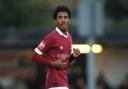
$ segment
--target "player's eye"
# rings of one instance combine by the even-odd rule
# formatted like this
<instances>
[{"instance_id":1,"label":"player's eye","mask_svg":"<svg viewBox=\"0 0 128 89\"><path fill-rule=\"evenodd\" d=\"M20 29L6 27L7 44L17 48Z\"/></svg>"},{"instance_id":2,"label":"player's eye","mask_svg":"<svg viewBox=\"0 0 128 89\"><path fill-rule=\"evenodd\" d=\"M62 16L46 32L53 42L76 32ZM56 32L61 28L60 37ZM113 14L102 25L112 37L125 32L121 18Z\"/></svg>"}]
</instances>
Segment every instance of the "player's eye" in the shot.
<instances>
[{"instance_id":1,"label":"player's eye","mask_svg":"<svg viewBox=\"0 0 128 89\"><path fill-rule=\"evenodd\" d=\"M68 19L68 16L64 16L65 19Z\"/></svg>"},{"instance_id":2,"label":"player's eye","mask_svg":"<svg viewBox=\"0 0 128 89\"><path fill-rule=\"evenodd\" d=\"M62 16L58 16L58 19L62 19Z\"/></svg>"}]
</instances>

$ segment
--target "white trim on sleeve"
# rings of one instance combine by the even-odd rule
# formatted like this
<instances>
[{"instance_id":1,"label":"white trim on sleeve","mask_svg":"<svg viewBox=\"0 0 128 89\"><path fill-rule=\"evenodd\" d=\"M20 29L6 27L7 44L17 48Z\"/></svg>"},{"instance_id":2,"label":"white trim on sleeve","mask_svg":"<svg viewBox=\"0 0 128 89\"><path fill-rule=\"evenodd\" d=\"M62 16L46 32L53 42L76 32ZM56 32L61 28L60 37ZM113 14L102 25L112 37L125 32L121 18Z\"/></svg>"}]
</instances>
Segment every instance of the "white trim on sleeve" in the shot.
<instances>
[{"instance_id":1,"label":"white trim on sleeve","mask_svg":"<svg viewBox=\"0 0 128 89\"><path fill-rule=\"evenodd\" d=\"M63 86L61 87L57 87L47 88L50 89L70 89L67 87Z\"/></svg>"},{"instance_id":2,"label":"white trim on sleeve","mask_svg":"<svg viewBox=\"0 0 128 89\"><path fill-rule=\"evenodd\" d=\"M37 48L34 49L34 50L37 54L42 55L43 53Z\"/></svg>"}]
</instances>

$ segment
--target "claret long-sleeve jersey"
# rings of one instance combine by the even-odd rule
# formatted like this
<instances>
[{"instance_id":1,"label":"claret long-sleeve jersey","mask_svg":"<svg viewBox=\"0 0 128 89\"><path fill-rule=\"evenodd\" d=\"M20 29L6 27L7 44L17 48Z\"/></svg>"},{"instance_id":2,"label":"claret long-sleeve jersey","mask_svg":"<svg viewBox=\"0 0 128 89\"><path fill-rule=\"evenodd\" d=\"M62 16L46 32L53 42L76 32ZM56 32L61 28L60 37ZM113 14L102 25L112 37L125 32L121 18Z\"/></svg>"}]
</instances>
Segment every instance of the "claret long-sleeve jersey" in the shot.
<instances>
[{"instance_id":1,"label":"claret long-sleeve jersey","mask_svg":"<svg viewBox=\"0 0 128 89\"><path fill-rule=\"evenodd\" d=\"M59 28L56 27L55 30L54 30L44 37L43 38L39 45L34 49L33 56L34 61L38 63L42 63L48 65L48 71L46 77L46 89L50 88L51 87L62 87L60 86L68 87L67 67L69 63L69 59L71 54L72 46L72 38L69 32L68 35L64 35ZM63 59L63 62L67 64L66 65L64 69L57 69L53 68L50 66L51 62L51 61L60 60L58 59Z\"/></svg>"}]
</instances>

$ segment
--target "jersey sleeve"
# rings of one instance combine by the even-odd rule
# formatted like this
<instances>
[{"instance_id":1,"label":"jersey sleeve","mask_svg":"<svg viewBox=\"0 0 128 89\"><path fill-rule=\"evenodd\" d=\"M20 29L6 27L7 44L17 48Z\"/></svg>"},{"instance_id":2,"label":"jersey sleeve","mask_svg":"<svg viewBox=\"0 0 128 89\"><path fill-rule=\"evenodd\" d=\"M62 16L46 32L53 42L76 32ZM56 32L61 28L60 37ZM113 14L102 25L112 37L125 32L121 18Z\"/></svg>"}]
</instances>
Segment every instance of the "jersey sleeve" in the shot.
<instances>
[{"instance_id":1,"label":"jersey sleeve","mask_svg":"<svg viewBox=\"0 0 128 89\"><path fill-rule=\"evenodd\" d=\"M33 61L37 63L41 63L45 64L49 66L51 65L51 59L50 61L47 57L46 59L46 56L42 56L38 54L34 51L33 51L32 55Z\"/></svg>"},{"instance_id":2,"label":"jersey sleeve","mask_svg":"<svg viewBox=\"0 0 128 89\"><path fill-rule=\"evenodd\" d=\"M48 65L52 64L51 63L51 60L49 59L48 58L45 54L50 47L51 45L50 46L51 42L51 38L48 34L47 36L45 36L39 44L34 50L32 54L33 60L38 63L42 63Z\"/></svg>"},{"instance_id":3,"label":"jersey sleeve","mask_svg":"<svg viewBox=\"0 0 128 89\"><path fill-rule=\"evenodd\" d=\"M50 36L46 36L46 38L45 36L39 44L34 50L37 54L42 55L48 50L51 44L51 40Z\"/></svg>"}]
</instances>

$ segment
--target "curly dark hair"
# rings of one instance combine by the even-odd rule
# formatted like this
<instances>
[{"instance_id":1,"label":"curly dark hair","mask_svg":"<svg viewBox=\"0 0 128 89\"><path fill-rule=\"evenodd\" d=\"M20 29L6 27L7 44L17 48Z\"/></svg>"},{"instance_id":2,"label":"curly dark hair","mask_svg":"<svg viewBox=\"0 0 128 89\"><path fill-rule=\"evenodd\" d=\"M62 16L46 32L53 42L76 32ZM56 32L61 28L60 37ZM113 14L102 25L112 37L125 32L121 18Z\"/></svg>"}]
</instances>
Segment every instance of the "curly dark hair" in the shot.
<instances>
[{"instance_id":1,"label":"curly dark hair","mask_svg":"<svg viewBox=\"0 0 128 89\"><path fill-rule=\"evenodd\" d=\"M71 16L71 12L69 8L67 6L61 5L62 6L57 6L54 11L53 14L53 19L57 20L55 19L57 19L57 14L60 12L67 12L70 19Z\"/></svg>"}]
</instances>

